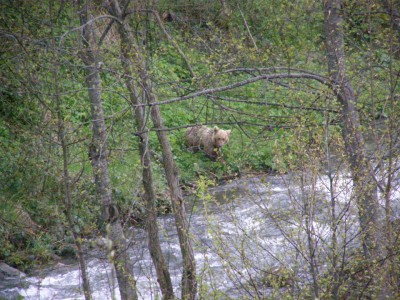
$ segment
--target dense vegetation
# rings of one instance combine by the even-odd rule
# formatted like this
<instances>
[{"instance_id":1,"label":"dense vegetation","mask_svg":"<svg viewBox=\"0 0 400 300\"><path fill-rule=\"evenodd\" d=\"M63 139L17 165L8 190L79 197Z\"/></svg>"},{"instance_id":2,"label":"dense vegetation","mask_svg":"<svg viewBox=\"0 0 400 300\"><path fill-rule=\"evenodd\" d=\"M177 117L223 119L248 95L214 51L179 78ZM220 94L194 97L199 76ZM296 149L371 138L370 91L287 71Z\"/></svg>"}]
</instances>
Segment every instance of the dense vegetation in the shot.
<instances>
[{"instance_id":1,"label":"dense vegetation","mask_svg":"<svg viewBox=\"0 0 400 300\"><path fill-rule=\"evenodd\" d=\"M325 161L327 148L347 156L342 134L341 106L330 86L310 77L330 78L323 5L320 1L305 0L295 1L260 0L246 1L180 1L156 0L130 3L127 19L134 37L144 55L146 68L154 92L157 96L179 174L181 188L187 190L206 178L216 183L249 173L268 172L283 172L313 169L316 160ZM77 233L80 239L94 238L104 232L101 203L97 196L89 154L93 136L85 68L80 57L83 47L77 1L29 1L1 1L0 70L0 260L24 270L52 261L57 256L75 256L73 232ZM359 132L372 138L391 136L382 145L391 144L391 150L381 149L373 157L378 161L384 157L394 171L399 167L399 102L400 34L396 1L345 0L342 4L340 13L344 19L344 44L347 75L357 97L356 107L361 121ZM113 198L120 210L121 222L127 227L146 218L143 197L141 158L138 152L140 135L134 113L138 106L132 105L126 86L117 26L102 1L88 1L90 14L94 16L93 27L101 77L102 96L107 132L109 171ZM223 160L212 161L201 152L194 154L187 150L184 141L184 130L195 123L232 129L231 141L222 150ZM157 130L147 112L146 123L150 131L149 145L152 150L152 166L159 215L171 211ZM66 162L71 181L71 204L65 203L64 167ZM251 81L258 76L281 73L290 75ZM62 142L63 137L67 141L68 156L65 162ZM385 126L383 131L376 131L375 122L378 118ZM72 224L68 220L67 205L72 211ZM307 74L290 79L291 74ZM390 199L390 191L380 191Z\"/></svg>"}]
</instances>

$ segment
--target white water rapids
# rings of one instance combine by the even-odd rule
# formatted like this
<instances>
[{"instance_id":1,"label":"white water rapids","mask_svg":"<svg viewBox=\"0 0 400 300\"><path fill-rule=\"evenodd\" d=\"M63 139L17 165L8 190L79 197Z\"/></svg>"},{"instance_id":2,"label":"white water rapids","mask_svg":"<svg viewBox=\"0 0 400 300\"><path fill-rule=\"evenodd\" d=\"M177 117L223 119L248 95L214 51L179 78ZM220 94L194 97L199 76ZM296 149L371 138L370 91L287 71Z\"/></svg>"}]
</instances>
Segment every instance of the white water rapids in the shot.
<instances>
[{"instance_id":1,"label":"white water rapids","mask_svg":"<svg viewBox=\"0 0 400 300\"><path fill-rule=\"evenodd\" d=\"M193 236L199 286L203 295L226 295L222 298L261 298L273 293L273 288L264 284L263 275L273 268L284 268L291 271L300 283L293 287L293 293L310 283L309 268L307 260L307 231L311 234L316 250L316 259L320 268L327 267L332 235L332 198L335 204L335 216L339 220L336 231L339 246L351 250L359 245L357 209L351 197L352 183L346 174L338 174L332 182L335 190L330 190L330 183L327 176L320 176L314 179L309 178L301 185L294 175L269 176L238 179L209 190L210 195L203 195L202 199L187 198L191 230ZM81 287L80 271L78 264L65 266L59 264L52 269L42 270L38 275L21 278L18 283L14 281L0 290L0 298L16 299L20 296L31 300L62 299L84 299ZM131 228L130 251L135 264L134 269L140 299L160 299L161 296L147 246L147 234L142 228ZM108 262L104 251L93 249L88 255L87 259L93 299L119 299L119 294L113 270ZM158 219L163 252L168 263L176 294L180 296L181 260L178 241L173 216L166 216ZM392 196L393 218L399 218L400 194L398 185Z\"/></svg>"}]
</instances>

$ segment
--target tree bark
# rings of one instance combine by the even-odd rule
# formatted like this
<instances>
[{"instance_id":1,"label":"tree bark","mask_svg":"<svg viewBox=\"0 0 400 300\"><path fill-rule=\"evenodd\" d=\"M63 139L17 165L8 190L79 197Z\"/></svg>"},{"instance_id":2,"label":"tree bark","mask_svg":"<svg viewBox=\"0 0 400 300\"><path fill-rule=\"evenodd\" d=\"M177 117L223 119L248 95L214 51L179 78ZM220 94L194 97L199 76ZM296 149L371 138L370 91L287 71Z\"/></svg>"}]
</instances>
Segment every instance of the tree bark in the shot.
<instances>
[{"instance_id":1,"label":"tree bark","mask_svg":"<svg viewBox=\"0 0 400 300\"><path fill-rule=\"evenodd\" d=\"M354 189L353 194L357 201L361 231L362 244L364 255L370 262L371 264L382 258L382 240L378 239L381 232L381 222L377 192L377 186L374 176L374 172L367 157L364 138L360 128L360 118L356 106L357 100L352 86L346 73L344 43L343 24L343 20L340 14L341 0L324 0L325 25L326 43L328 55L328 66L333 88L341 105L342 115L342 135L345 143L345 147L354 185ZM376 275L371 272L371 276Z\"/></svg>"},{"instance_id":2,"label":"tree bark","mask_svg":"<svg viewBox=\"0 0 400 300\"><path fill-rule=\"evenodd\" d=\"M158 139L162 149L162 160L166 175L167 182L169 187L173 211L175 219L179 239L183 262L182 289L182 299L195 299L197 292L196 269L193 250L189 234L189 226L183 199L179 188L178 171L174 161L172 152L168 137L165 131L163 131L164 127L162 116L158 105L150 105L151 116L154 126L157 130ZM146 100L148 104L154 104L158 102L149 79L149 75L145 66L145 61L133 37L129 34L130 30L128 25L124 20L120 4L117 0L111 0L111 13L120 20L120 29L121 39L125 40L126 44L130 46L129 52L130 66L134 67L131 71L137 73Z\"/></svg>"},{"instance_id":3,"label":"tree bark","mask_svg":"<svg viewBox=\"0 0 400 300\"><path fill-rule=\"evenodd\" d=\"M196 269L194 254L189 234L189 225L187 220L187 216L183 199L179 188L178 171L174 161L168 137L164 130L163 132L164 126L160 111L158 106L151 106L151 112L152 118L155 128L157 128L157 136L162 148L162 158L170 193L178 234L183 261L182 290L182 299L195 299L197 292ZM154 95L148 99L149 103L156 103Z\"/></svg>"},{"instance_id":4,"label":"tree bark","mask_svg":"<svg viewBox=\"0 0 400 300\"><path fill-rule=\"evenodd\" d=\"M146 203L147 218L146 223L148 234L148 246L157 274L158 281L163 295L163 299L175 299L174 295L172 283L170 275L160 244L157 222L157 211L155 205L156 198L154 191L153 177L151 167L151 163L149 141L149 132L146 127L145 107L134 107L135 117L138 127L138 131L143 133L139 135L139 153L141 158L142 170L142 179L144 190L144 196ZM125 34L123 32L123 26L119 27L121 38L121 62L123 66L125 74L126 85L129 92L130 100L132 105L136 105L140 102L136 87L131 75L132 69L132 60L130 56L130 42L127 38L129 31Z\"/></svg>"},{"instance_id":5,"label":"tree bark","mask_svg":"<svg viewBox=\"0 0 400 300\"><path fill-rule=\"evenodd\" d=\"M108 230L107 234L112 243L115 254L112 258L112 262L115 268L121 299L126 300L134 300L138 298L136 289L136 285L133 272L133 264L127 250L128 246L119 217L118 209L113 202L108 167L107 133L102 103L101 82L98 66L99 58L94 48L92 26L87 23L87 8L82 0L80 2L80 22L83 27L82 32L82 39L85 50L80 53L81 59L85 65L86 77L86 83L90 101L93 132L93 137L90 149L90 153L97 194L102 205L103 209L103 220Z\"/></svg>"}]
</instances>

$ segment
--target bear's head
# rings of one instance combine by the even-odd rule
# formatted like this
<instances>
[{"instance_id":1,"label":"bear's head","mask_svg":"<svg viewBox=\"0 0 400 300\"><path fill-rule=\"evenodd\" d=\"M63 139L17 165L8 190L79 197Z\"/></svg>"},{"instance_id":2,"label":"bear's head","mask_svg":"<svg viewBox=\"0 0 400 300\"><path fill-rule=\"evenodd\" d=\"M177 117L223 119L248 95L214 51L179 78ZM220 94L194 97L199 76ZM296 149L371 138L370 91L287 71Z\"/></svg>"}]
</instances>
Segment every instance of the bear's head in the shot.
<instances>
[{"instance_id":1,"label":"bear's head","mask_svg":"<svg viewBox=\"0 0 400 300\"><path fill-rule=\"evenodd\" d=\"M217 127L215 127L214 130L213 141L214 139L214 146L219 148L228 143L230 137L231 131L232 130L224 130Z\"/></svg>"}]
</instances>

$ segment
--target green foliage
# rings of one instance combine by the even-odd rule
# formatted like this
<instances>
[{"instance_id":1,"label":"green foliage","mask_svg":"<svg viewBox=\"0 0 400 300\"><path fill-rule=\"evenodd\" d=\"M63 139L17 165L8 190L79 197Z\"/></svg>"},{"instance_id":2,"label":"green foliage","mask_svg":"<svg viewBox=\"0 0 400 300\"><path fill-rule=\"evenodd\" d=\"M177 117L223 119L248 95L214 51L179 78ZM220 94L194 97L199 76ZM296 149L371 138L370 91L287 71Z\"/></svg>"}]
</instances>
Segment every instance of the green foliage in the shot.
<instances>
[{"instance_id":1,"label":"green foliage","mask_svg":"<svg viewBox=\"0 0 400 300\"><path fill-rule=\"evenodd\" d=\"M1 26L7 34L1 35L0 76L0 186L1 214L11 217L4 223L0 219L0 259L24 269L34 264L48 261L54 252L60 255L73 255L71 248L72 240L65 217L62 150L59 139L56 97L60 99L69 152L68 163L72 185L72 212L75 232L86 237L92 237L102 228L100 203L96 196L88 150L92 134L92 122L82 63L78 60L80 32L70 29L78 27L75 8L68 1L48 2L44 5L31 1L7 1L1 4ZM339 105L323 86L308 82L282 80L260 81L227 91L160 106L170 141L182 184L193 182L206 186L249 172L261 172L298 170L304 163L323 158L321 151L326 147L343 147L339 134ZM226 1L230 12L223 12L222 1L180 1L157 1L157 8L161 13L169 11L177 17L174 21L164 23L166 29L185 54L196 75L193 79L185 61L151 17L134 13L129 21L134 25L136 38L146 51L149 77L160 102L202 90L229 85L252 78L262 72L225 72L235 68L266 68L275 67L302 68L320 75L327 74L322 4L309 0L295 1L258 0L252 1ZM365 8L357 1L345 1L343 11L346 15L346 65L358 98L358 106L365 130L370 130L370 121L382 114L395 121L399 117L398 88L395 81L399 62L391 55L395 38L387 14L370 14L366 19L362 13ZM103 105L108 128L109 168L114 197L124 216L143 211L140 158L138 152L137 129L125 84L120 59L118 35L112 30L100 49ZM191 153L186 149L184 138L185 126L204 124L232 130L231 139L222 149L222 160L212 161L201 152ZM169 211L164 171L160 162L161 150L155 132L151 130L149 144L156 154L152 165L160 213ZM13 204L19 204L42 229L34 236L15 228L17 217ZM227 296L201 284L201 294L205 298L222 299ZM330 123L331 144L325 145L325 124ZM99 33L109 24L104 20L96 20L95 26ZM383 10L379 4L366 2L371 11ZM145 112L148 128L152 128L148 107ZM132 78L139 88L138 78Z\"/></svg>"},{"instance_id":2,"label":"green foliage","mask_svg":"<svg viewBox=\"0 0 400 300\"><path fill-rule=\"evenodd\" d=\"M218 290L214 288L206 283L202 283L199 288L199 299L212 299L216 300L229 299L229 296L224 292Z\"/></svg>"}]
</instances>

